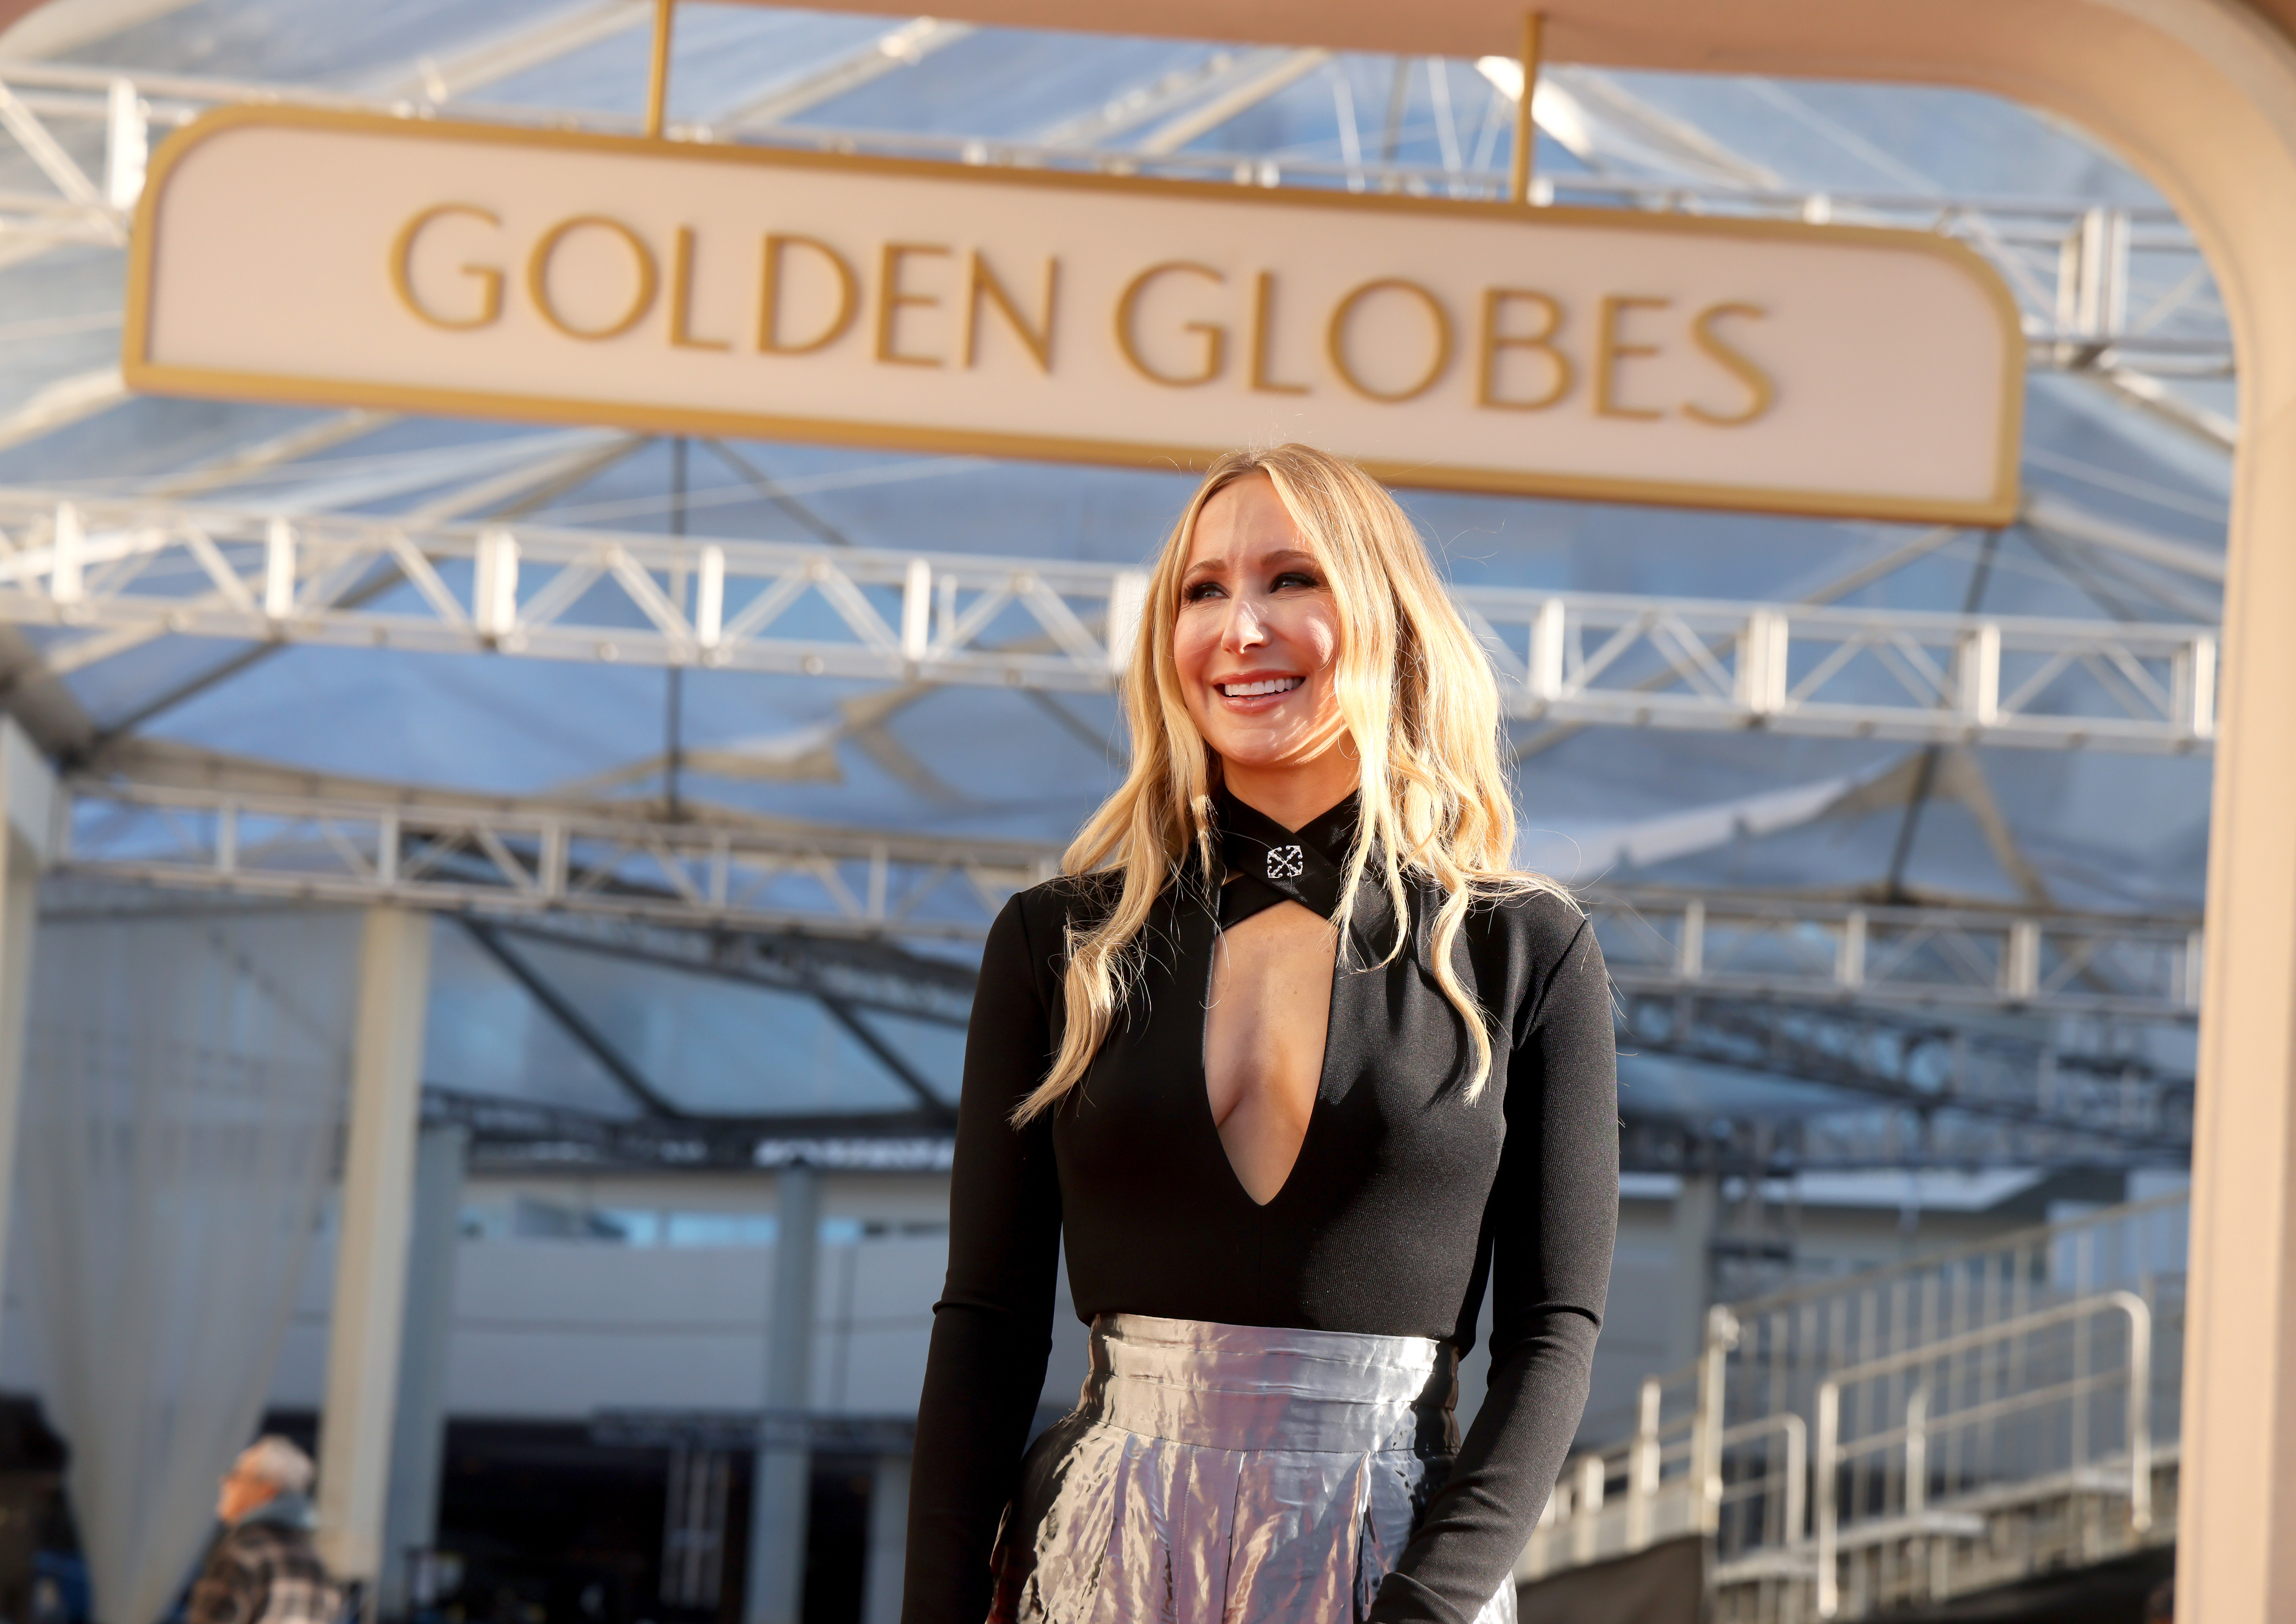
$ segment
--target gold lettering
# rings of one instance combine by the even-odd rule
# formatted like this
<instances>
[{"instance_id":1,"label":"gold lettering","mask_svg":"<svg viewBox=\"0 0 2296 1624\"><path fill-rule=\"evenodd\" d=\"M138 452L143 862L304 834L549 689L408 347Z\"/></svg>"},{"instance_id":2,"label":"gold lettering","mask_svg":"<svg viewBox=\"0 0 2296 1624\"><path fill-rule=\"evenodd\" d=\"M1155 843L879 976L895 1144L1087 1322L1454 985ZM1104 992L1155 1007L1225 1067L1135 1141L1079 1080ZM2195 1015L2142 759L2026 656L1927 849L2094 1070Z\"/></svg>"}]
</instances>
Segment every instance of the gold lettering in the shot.
<instances>
[{"instance_id":1,"label":"gold lettering","mask_svg":"<svg viewBox=\"0 0 2296 1624\"><path fill-rule=\"evenodd\" d=\"M527 267L527 286L531 299L546 322L566 336L591 342L614 339L634 328L650 310L658 290L659 273L653 255L637 233L624 224L603 216L585 215L562 221L538 240ZM638 277L630 305L621 318L601 327L582 329L566 321L554 305L549 290L549 270L557 249L570 234L586 228L603 229L619 236L631 251Z\"/></svg>"},{"instance_id":2,"label":"gold lettering","mask_svg":"<svg viewBox=\"0 0 2296 1624\"><path fill-rule=\"evenodd\" d=\"M1277 381L1269 376L1273 342L1275 273L1261 270L1257 278L1251 346L1250 387L1254 391L1300 395L1309 393L1308 385Z\"/></svg>"},{"instance_id":3,"label":"gold lettering","mask_svg":"<svg viewBox=\"0 0 2296 1624\"><path fill-rule=\"evenodd\" d=\"M676 233L671 294L670 342L673 347L723 351L731 349L730 340L699 338L693 334L690 327L695 242L695 234L692 228L681 226Z\"/></svg>"},{"instance_id":4,"label":"gold lettering","mask_svg":"<svg viewBox=\"0 0 2296 1624\"><path fill-rule=\"evenodd\" d=\"M1335 306L1327 331L1327 352L1334 371L1351 389L1371 400L1397 404L1417 397L1433 387L1447 369L1454 355L1454 334L1449 314L1436 295L1420 284L1400 278L1383 278L1362 284L1349 292ZM1365 383L1355 372L1347 351L1348 332L1357 310L1365 300L1386 291L1404 291L1419 298L1431 319L1436 343L1431 362L1417 382L1398 390L1382 391Z\"/></svg>"},{"instance_id":5,"label":"gold lettering","mask_svg":"<svg viewBox=\"0 0 2296 1624\"><path fill-rule=\"evenodd\" d=\"M412 260L420 235L432 221L452 215L470 216L498 228L502 222L496 214L473 204L445 203L422 211L409 219L394 239L390 264L392 285L402 302L419 320L447 331L471 331L488 326L500 318L504 304L504 275L499 267L466 262L459 269L479 279L482 290L478 314L466 318L447 317L423 306L413 284Z\"/></svg>"},{"instance_id":6,"label":"gold lettering","mask_svg":"<svg viewBox=\"0 0 2296 1624\"><path fill-rule=\"evenodd\" d=\"M1136 336L1137 306L1152 283L1169 273L1185 273L1206 278L1215 283L1225 283L1223 273L1196 262L1175 261L1155 265L1136 275L1120 295L1116 312L1116 337L1120 351L1134 369L1151 380L1174 388L1193 387L1211 381L1222 373L1226 363L1227 329L1220 324L1199 321L1185 323L1181 331L1202 334L1204 340L1202 366L1193 374L1177 375L1157 371L1139 352Z\"/></svg>"},{"instance_id":7,"label":"gold lettering","mask_svg":"<svg viewBox=\"0 0 2296 1624\"><path fill-rule=\"evenodd\" d=\"M966 367L977 365L982 299L986 297L1001 310L1013 330L1046 374L1052 370L1052 351L1059 264L1056 257L1046 258L1041 326L1031 328L1011 295L977 249L970 257L970 281L964 346Z\"/></svg>"},{"instance_id":8,"label":"gold lettering","mask_svg":"<svg viewBox=\"0 0 2296 1624\"><path fill-rule=\"evenodd\" d=\"M857 317L859 304L859 279L854 268L838 251L822 240L801 234L768 233L764 239L758 349L762 353L793 355L808 354L826 347L843 337ZM817 335L797 343L783 343L779 337L779 310L785 251L791 247L806 249L822 257L838 277L839 301L835 314Z\"/></svg>"},{"instance_id":9,"label":"gold lettering","mask_svg":"<svg viewBox=\"0 0 2296 1624\"><path fill-rule=\"evenodd\" d=\"M1722 303L1706 308L1694 318L1692 328L1693 339L1706 355L1734 376L1747 388L1748 405L1735 413L1717 413L1693 402L1684 404L1684 414L1702 422L1718 427L1745 426L1765 415L1775 404L1776 390L1774 379L1749 357L1728 344L1713 328L1714 322L1727 315L1756 319L1767 315L1765 308L1743 303Z\"/></svg>"},{"instance_id":10,"label":"gold lettering","mask_svg":"<svg viewBox=\"0 0 2296 1624\"><path fill-rule=\"evenodd\" d=\"M1488 287L1483 298L1477 401L1483 407L1522 411L1540 411L1559 403L1570 391L1576 377L1570 359L1555 343L1564 316L1560 304L1546 293L1528 290ZM1500 396L1498 374L1501 352L1511 349L1530 350L1544 355L1552 367L1552 383L1545 393L1533 399L1507 399ZM1517 302L1531 303L1543 312L1543 321L1535 334L1508 334L1500 331L1508 306Z\"/></svg>"},{"instance_id":11,"label":"gold lettering","mask_svg":"<svg viewBox=\"0 0 2296 1624\"><path fill-rule=\"evenodd\" d=\"M1595 372L1595 410L1597 415L1628 419L1655 420L1664 415L1659 409L1625 406L1618 398L1618 370L1623 360L1654 356L1660 353L1659 346L1626 344L1621 331L1625 315L1636 308L1662 309L1671 306L1668 298L1631 296L1608 296L1601 303Z\"/></svg>"},{"instance_id":12,"label":"gold lettering","mask_svg":"<svg viewBox=\"0 0 2296 1624\"><path fill-rule=\"evenodd\" d=\"M896 322L899 310L906 306L935 307L940 303L939 296L906 291L900 284L905 264L912 257L947 257L953 251L947 246L890 242L883 246L881 257L879 299L875 337L875 359L882 363L926 367L941 367L947 363L944 357L902 353L896 346Z\"/></svg>"}]
</instances>

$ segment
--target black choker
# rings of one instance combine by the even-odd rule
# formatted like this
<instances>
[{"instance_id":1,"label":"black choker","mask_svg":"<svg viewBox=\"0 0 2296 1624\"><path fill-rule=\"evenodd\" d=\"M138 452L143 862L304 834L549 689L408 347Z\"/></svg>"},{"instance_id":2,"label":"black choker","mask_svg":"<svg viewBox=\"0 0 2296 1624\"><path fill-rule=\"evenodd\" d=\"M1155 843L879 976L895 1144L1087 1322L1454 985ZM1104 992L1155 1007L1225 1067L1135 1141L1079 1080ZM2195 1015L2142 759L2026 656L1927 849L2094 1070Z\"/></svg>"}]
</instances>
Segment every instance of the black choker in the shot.
<instances>
[{"instance_id":1,"label":"black choker","mask_svg":"<svg viewBox=\"0 0 2296 1624\"><path fill-rule=\"evenodd\" d=\"M1293 832L1222 789L1214 795L1226 878L1220 894L1219 922L1226 929L1281 902L1297 902L1324 919L1334 916L1340 905L1345 864L1357 829L1357 801L1354 794Z\"/></svg>"}]
</instances>

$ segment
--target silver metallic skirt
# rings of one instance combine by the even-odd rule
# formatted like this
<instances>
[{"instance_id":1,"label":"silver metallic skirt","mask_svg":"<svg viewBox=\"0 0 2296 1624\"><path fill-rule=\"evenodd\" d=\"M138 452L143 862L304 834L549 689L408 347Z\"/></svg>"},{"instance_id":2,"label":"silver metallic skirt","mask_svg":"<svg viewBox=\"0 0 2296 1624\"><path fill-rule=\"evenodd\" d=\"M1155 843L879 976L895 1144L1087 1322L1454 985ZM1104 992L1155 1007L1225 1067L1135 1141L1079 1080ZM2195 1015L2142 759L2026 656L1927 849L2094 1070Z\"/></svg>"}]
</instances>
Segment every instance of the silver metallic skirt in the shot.
<instances>
[{"instance_id":1,"label":"silver metallic skirt","mask_svg":"<svg viewBox=\"0 0 2296 1624\"><path fill-rule=\"evenodd\" d=\"M1128 1315L1102 1315L1091 1329L1091 1367L1076 1408L1032 1445L997 1543L991 1624L1349 1624L1362 1620L1456 1452L1454 1360L1430 1339L1251 1327ZM1510 1580L1482 1607L1475 1624L1515 1624L1515 1595Z\"/></svg>"}]
</instances>

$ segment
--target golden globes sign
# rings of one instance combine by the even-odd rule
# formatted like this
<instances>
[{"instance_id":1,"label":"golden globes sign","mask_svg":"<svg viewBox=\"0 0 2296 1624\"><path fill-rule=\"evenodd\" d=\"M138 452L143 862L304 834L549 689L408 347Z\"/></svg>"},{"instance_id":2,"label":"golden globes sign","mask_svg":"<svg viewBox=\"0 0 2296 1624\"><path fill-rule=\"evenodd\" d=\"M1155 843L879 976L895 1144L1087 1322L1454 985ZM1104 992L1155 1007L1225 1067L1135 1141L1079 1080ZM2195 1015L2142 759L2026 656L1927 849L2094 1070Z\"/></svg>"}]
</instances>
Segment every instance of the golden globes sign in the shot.
<instances>
[{"instance_id":1,"label":"golden globes sign","mask_svg":"<svg viewBox=\"0 0 2296 1624\"><path fill-rule=\"evenodd\" d=\"M253 106L209 113L160 149L136 219L124 353L127 383L144 391L1155 467L1186 466L1242 442L1304 438L1412 486L1895 519L1997 525L2013 517L2024 347L2012 301L1988 267L1961 246L1932 234L951 166Z\"/></svg>"}]
</instances>

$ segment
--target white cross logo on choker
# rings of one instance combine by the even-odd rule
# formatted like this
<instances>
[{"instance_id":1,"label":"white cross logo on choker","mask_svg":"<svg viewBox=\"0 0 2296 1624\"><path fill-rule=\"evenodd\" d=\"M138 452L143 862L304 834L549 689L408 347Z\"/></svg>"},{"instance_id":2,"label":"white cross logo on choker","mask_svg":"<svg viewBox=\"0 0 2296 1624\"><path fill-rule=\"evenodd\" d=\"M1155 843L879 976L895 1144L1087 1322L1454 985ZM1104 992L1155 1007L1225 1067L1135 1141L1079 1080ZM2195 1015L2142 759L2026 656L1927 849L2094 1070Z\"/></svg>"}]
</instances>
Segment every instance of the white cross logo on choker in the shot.
<instances>
[{"instance_id":1,"label":"white cross logo on choker","mask_svg":"<svg viewBox=\"0 0 2296 1624\"><path fill-rule=\"evenodd\" d=\"M1297 845L1269 848L1267 854L1267 877L1272 880L1300 877L1304 870L1302 848Z\"/></svg>"}]
</instances>

